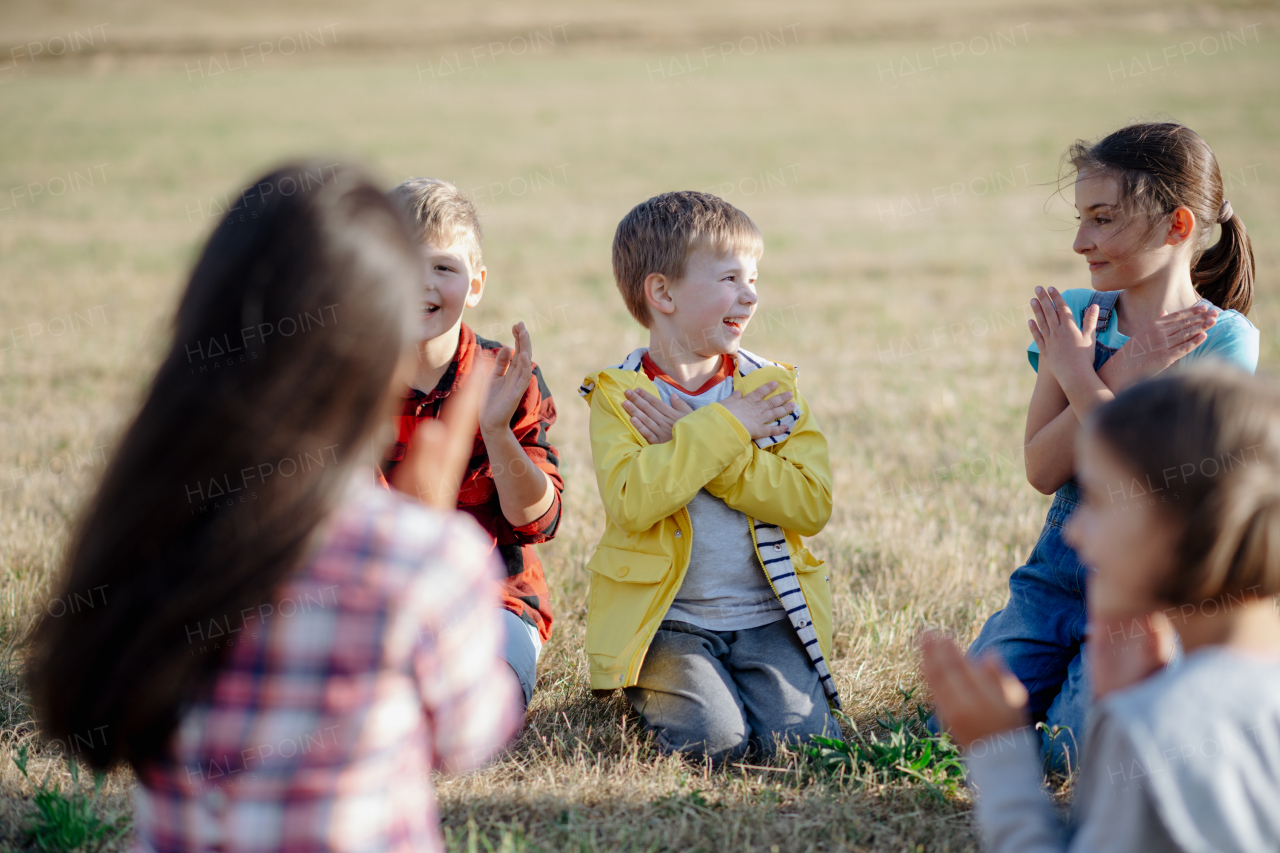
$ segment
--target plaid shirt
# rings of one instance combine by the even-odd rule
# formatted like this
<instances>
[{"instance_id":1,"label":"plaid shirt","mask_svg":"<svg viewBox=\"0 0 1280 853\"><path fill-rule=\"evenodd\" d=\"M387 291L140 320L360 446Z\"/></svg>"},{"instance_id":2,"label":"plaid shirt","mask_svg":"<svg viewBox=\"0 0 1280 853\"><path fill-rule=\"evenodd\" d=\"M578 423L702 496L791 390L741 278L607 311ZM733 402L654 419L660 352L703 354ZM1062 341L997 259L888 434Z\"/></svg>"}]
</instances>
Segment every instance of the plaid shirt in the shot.
<instances>
[{"instance_id":1,"label":"plaid shirt","mask_svg":"<svg viewBox=\"0 0 1280 853\"><path fill-rule=\"evenodd\" d=\"M543 516L530 523L516 528L504 517L484 442L477 430L468 468L460 488L457 508L472 515L489 534L507 570L503 586L503 606L536 628L544 643L550 636L553 620L549 591L540 560L533 545L553 539L560 519L563 482L559 473L556 449L548 442L547 431L556 420L556 407L539 369L535 363L530 384L511 421L511 428L531 462L544 472L554 486L553 502ZM403 458L409 439L421 420L438 417L445 400L475 369L489 370L502 344L479 337L463 322L457 354L435 388L428 393L408 388L401 413L396 420L396 441L388 458L383 462L382 470L387 476Z\"/></svg>"},{"instance_id":2,"label":"plaid shirt","mask_svg":"<svg viewBox=\"0 0 1280 853\"><path fill-rule=\"evenodd\" d=\"M310 853L314 851L438 851L442 847L430 777L432 769L467 770L484 762L512 736L520 723L522 702L516 681L498 655L503 636L492 586L500 571L487 540L469 519L436 513L362 480L329 522L304 566L282 585L277 600L188 629L193 655L223 648L224 664L181 719L166 756L143 767L135 792L135 851L212 851Z\"/></svg>"}]
</instances>

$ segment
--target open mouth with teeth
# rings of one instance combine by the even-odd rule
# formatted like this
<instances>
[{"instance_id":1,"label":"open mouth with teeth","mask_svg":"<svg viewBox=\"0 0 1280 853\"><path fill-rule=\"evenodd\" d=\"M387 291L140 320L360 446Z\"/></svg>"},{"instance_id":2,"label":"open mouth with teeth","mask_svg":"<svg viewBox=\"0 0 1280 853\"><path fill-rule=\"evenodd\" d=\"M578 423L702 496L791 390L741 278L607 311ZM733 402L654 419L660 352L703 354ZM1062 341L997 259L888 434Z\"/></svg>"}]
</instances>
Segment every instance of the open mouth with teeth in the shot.
<instances>
[{"instance_id":1,"label":"open mouth with teeth","mask_svg":"<svg viewBox=\"0 0 1280 853\"><path fill-rule=\"evenodd\" d=\"M746 320L745 318L724 318L722 323L734 332L741 333L744 328Z\"/></svg>"},{"instance_id":2,"label":"open mouth with teeth","mask_svg":"<svg viewBox=\"0 0 1280 853\"><path fill-rule=\"evenodd\" d=\"M441 310L441 306L428 303L424 303L422 311L422 315L423 319L427 319L433 316Z\"/></svg>"}]
</instances>

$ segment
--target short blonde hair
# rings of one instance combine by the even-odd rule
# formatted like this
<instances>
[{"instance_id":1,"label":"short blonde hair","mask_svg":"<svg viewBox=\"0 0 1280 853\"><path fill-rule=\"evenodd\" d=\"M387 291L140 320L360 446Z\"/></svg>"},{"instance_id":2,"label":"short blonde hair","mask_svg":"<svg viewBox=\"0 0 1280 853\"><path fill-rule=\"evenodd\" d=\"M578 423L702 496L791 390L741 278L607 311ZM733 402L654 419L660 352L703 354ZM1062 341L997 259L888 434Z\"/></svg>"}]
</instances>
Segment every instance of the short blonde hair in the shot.
<instances>
[{"instance_id":1,"label":"short blonde hair","mask_svg":"<svg viewBox=\"0 0 1280 853\"><path fill-rule=\"evenodd\" d=\"M468 262L473 273L482 266L482 231L474 205L455 185L439 179L420 177L408 180L393 189L388 195L408 219L422 244L429 242L442 246L449 246L460 240L466 245Z\"/></svg>"},{"instance_id":2,"label":"short blonde hair","mask_svg":"<svg viewBox=\"0 0 1280 853\"><path fill-rule=\"evenodd\" d=\"M695 191L678 191L656 196L634 207L618 224L612 248L612 263L616 283L629 312L647 329L652 319L644 291L644 280L654 272L676 280L684 276L689 257L695 249L704 248L721 255L740 252L759 258L763 252L763 241L759 230L746 214L717 196Z\"/></svg>"}]
</instances>

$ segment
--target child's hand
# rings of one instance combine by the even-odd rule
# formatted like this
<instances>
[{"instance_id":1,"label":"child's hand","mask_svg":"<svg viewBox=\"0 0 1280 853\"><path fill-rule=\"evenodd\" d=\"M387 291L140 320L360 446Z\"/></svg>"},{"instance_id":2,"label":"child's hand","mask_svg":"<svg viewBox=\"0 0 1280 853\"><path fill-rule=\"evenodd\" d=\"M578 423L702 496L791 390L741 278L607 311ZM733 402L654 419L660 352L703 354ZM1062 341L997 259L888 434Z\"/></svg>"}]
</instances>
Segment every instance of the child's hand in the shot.
<instances>
[{"instance_id":1,"label":"child's hand","mask_svg":"<svg viewBox=\"0 0 1280 853\"><path fill-rule=\"evenodd\" d=\"M399 491L415 496L424 504L443 510L451 510L456 507L457 493L471 456L476 430L478 405L483 385L482 377L474 375L466 380L460 389L446 400L439 420L427 419L420 423L411 437L403 459L391 474L391 485Z\"/></svg>"},{"instance_id":2,"label":"child's hand","mask_svg":"<svg viewBox=\"0 0 1280 853\"><path fill-rule=\"evenodd\" d=\"M640 389L627 389L622 407L631 417L631 423L650 444L659 444L671 440L673 427L676 421L693 410L684 400L677 396L673 397L671 406L660 399Z\"/></svg>"},{"instance_id":3,"label":"child's hand","mask_svg":"<svg viewBox=\"0 0 1280 853\"><path fill-rule=\"evenodd\" d=\"M1028 719L1025 709L1029 694L1019 680L1010 673L996 657L990 655L977 662L971 662L960 651L951 638L930 630L922 636L922 672L933 693L939 720L959 746L966 748L978 740L1027 725Z\"/></svg>"},{"instance_id":4,"label":"child's hand","mask_svg":"<svg viewBox=\"0 0 1280 853\"><path fill-rule=\"evenodd\" d=\"M1135 617L1105 617L1090 611L1086 651L1094 698L1099 699L1113 691L1122 689L1145 679L1167 665L1173 654L1175 646L1175 632L1168 618L1160 611Z\"/></svg>"},{"instance_id":5,"label":"child's hand","mask_svg":"<svg viewBox=\"0 0 1280 853\"><path fill-rule=\"evenodd\" d=\"M515 349L504 347L499 351L491 371L486 378L486 385L480 401L479 425L482 436L510 429L510 422L521 400L528 389L532 374L531 340L524 323L520 322L512 327Z\"/></svg>"},{"instance_id":6,"label":"child's hand","mask_svg":"<svg viewBox=\"0 0 1280 853\"><path fill-rule=\"evenodd\" d=\"M770 381L744 396L737 390L730 397L719 403L730 411L745 427L753 440L780 434L786 431L786 426L774 422L795 410L795 405L790 392L784 392L773 397L766 399L778 386L778 381Z\"/></svg>"},{"instance_id":7,"label":"child's hand","mask_svg":"<svg viewBox=\"0 0 1280 853\"><path fill-rule=\"evenodd\" d=\"M1162 371L1193 350L1207 339L1207 331L1214 326L1219 312L1217 308L1201 302L1188 308L1171 313L1163 313L1145 326L1137 330L1104 367L1109 387L1118 392Z\"/></svg>"},{"instance_id":8,"label":"child's hand","mask_svg":"<svg viewBox=\"0 0 1280 853\"><path fill-rule=\"evenodd\" d=\"M1093 370L1097 320L1100 309L1096 304L1088 306L1082 318L1083 329L1076 325L1072 312L1056 288L1050 288L1047 292L1039 286L1035 287L1036 298L1030 302L1036 318L1027 322L1040 353L1040 367L1049 371L1065 390L1074 377Z\"/></svg>"}]
</instances>

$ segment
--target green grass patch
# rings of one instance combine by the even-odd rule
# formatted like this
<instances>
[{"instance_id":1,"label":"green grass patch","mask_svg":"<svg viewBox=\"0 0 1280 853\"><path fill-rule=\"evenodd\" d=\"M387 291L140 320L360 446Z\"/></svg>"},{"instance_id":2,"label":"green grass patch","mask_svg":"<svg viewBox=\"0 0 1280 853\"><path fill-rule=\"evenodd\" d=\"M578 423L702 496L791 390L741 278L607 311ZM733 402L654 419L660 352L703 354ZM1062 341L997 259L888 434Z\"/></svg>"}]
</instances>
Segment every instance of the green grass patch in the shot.
<instances>
[{"instance_id":1,"label":"green grass patch","mask_svg":"<svg viewBox=\"0 0 1280 853\"><path fill-rule=\"evenodd\" d=\"M900 717L887 709L875 718L875 727L869 734L857 731L846 741L814 735L802 750L816 767L829 774L881 784L913 783L922 785L927 792L941 800L958 795L964 786L965 772L960 750L946 733L932 733L928 727L930 711L918 703ZM912 691L901 691L905 703L911 701Z\"/></svg>"},{"instance_id":2,"label":"green grass patch","mask_svg":"<svg viewBox=\"0 0 1280 853\"><path fill-rule=\"evenodd\" d=\"M72 851L93 850L123 834L129 828L129 818L114 815L104 819L97 813L96 806L105 777L102 772L95 772L92 793L87 795L80 786L78 764L72 759L66 760L71 777L71 792L64 795L59 784L51 783L48 774L38 784L32 780L27 769L28 749L24 743L13 760L19 770L35 791L34 802L36 810L23 829L23 835L32 846L43 853L68 853Z\"/></svg>"}]
</instances>

